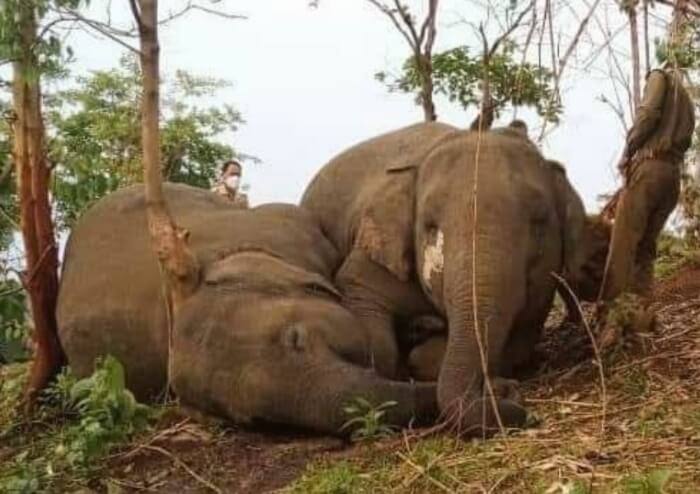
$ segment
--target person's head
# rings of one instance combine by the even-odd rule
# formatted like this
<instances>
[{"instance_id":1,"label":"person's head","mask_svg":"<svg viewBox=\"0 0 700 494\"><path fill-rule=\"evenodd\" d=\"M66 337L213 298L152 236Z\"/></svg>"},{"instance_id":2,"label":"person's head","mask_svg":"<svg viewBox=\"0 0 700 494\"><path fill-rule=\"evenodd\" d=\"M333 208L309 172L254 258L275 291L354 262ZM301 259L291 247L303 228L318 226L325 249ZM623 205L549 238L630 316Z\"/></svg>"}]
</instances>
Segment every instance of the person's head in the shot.
<instances>
[{"instance_id":1,"label":"person's head","mask_svg":"<svg viewBox=\"0 0 700 494\"><path fill-rule=\"evenodd\" d=\"M231 175L235 175L240 176L242 171L242 166L238 161L232 160L228 160L222 165L221 172L222 177L230 176Z\"/></svg>"},{"instance_id":2,"label":"person's head","mask_svg":"<svg viewBox=\"0 0 700 494\"><path fill-rule=\"evenodd\" d=\"M229 160L222 165L221 174L222 180L227 189L233 191L237 191L240 181L240 177L242 172L242 168L239 162L233 160Z\"/></svg>"}]
</instances>

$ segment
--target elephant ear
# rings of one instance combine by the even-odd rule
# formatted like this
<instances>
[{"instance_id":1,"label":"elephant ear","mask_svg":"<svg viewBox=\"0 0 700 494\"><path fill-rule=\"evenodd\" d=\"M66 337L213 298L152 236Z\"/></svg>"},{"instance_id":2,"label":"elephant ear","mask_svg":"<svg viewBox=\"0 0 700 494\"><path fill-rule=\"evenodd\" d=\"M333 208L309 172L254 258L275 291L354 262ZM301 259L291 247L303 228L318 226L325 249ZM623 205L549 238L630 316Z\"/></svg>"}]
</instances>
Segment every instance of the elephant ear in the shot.
<instances>
[{"instance_id":1,"label":"elephant ear","mask_svg":"<svg viewBox=\"0 0 700 494\"><path fill-rule=\"evenodd\" d=\"M561 227L564 274L575 279L579 274L585 261L585 255L584 238L586 230L586 215L584 205L580 197L568 180L564 166L558 162L547 159L547 164L550 168L553 175L557 212Z\"/></svg>"},{"instance_id":2,"label":"elephant ear","mask_svg":"<svg viewBox=\"0 0 700 494\"><path fill-rule=\"evenodd\" d=\"M368 199L361 213L354 245L367 254L370 259L387 269L401 281L409 281L413 268L413 237L415 212L414 208L417 165L404 162L400 163L395 162L385 165L386 173L375 183L373 188L367 191Z\"/></svg>"}]
</instances>

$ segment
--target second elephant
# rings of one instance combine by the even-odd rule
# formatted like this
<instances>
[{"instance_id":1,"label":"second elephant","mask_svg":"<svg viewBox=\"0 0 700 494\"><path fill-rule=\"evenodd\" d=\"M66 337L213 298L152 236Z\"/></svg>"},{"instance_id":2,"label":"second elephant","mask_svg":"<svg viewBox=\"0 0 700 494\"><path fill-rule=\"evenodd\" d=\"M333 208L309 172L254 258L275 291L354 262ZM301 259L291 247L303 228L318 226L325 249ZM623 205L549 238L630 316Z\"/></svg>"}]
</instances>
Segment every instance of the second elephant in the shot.
<instances>
[{"instance_id":1,"label":"second elephant","mask_svg":"<svg viewBox=\"0 0 700 494\"><path fill-rule=\"evenodd\" d=\"M368 328L378 371L390 377L397 373L397 351L394 331L396 319L434 309L448 320L448 342L438 381L438 402L442 414L453 419L464 434L477 434L496 427L497 420L490 404L485 404L482 350L491 380L496 385L499 414L506 426L522 426L527 413L509 391L505 380L513 366L527 362L551 307L557 282L551 273L566 273L575 280L586 260L586 218L582 202L561 169L548 162L525 136L497 130L487 132L465 131L438 122L413 125L358 144L334 158L322 168L307 189L300 204L316 216L324 232L345 259L334 280L344 295L344 302Z\"/></svg>"}]
</instances>

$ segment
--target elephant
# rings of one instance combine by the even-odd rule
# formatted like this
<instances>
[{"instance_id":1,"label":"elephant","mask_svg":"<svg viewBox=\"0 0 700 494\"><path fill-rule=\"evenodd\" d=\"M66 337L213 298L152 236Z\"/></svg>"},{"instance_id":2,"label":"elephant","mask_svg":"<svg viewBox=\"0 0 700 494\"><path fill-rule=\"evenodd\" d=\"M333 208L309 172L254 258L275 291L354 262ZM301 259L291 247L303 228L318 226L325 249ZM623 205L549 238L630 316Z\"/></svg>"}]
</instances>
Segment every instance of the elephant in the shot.
<instances>
[{"instance_id":1,"label":"elephant","mask_svg":"<svg viewBox=\"0 0 700 494\"><path fill-rule=\"evenodd\" d=\"M368 334L355 316L340 304L340 294L328 280L342 260L308 213L295 205L269 204L246 210L232 207L229 201L209 191L180 184L165 183L164 194L175 222L189 231L189 244L198 261L201 275L193 293L179 303L172 322L171 344L157 258L150 247L143 188L140 184L119 190L95 203L75 224L67 243L61 277L57 313L60 339L72 369L79 377L91 374L96 357L112 354L124 364L127 385L140 400L153 399L167 387L168 368L170 384L183 406L243 423L271 423L295 426L335 435L348 419L343 406L358 396L375 403L396 402L387 412L387 424L402 425L437 415L436 384L390 381L371 370Z\"/></svg>"},{"instance_id":2,"label":"elephant","mask_svg":"<svg viewBox=\"0 0 700 494\"><path fill-rule=\"evenodd\" d=\"M498 419L485 392L485 369L495 390L499 416L505 426L523 426L527 416L509 379L514 368L528 361L553 302L557 282L552 272L576 280L586 260L587 221L582 201L557 163L548 161L524 134L507 128L486 131L462 130L439 122L414 124L362 142L332 158L313 178L299 204L312 213L344 260L334 276L334 285L342 292L344 305L354 312L368 330L376 370L389 378L397 373L396 319L432 310L447 320L448 336L437 385L439 411L466 435L484 434L495 429Z\"/></svg>"}]
</instances>

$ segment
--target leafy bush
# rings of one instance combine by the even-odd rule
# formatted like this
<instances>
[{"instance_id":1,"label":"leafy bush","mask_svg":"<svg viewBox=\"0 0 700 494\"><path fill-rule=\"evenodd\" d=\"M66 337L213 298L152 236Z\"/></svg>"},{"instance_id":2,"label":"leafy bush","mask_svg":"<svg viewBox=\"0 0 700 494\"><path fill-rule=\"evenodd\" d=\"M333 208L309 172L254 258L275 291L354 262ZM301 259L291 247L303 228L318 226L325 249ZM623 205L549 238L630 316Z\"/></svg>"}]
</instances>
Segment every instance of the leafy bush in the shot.
<instances>
[{"instance_id":1,"label":"leafy bush","mask_svg":"<svg viewBox=\"0 0 700 494\"><path fill-rule=\"evenodd\" d=\"M65 451L69 462L74 465L85 465L108 451L114 444L125 441L134 433L145 429L153 416L152 409L137 402L132 394L125 386L125 378L123 366L114 357L108 356L99 361L93 375L84 379L76 380L69 375L64 375L52 388L53 395L60 399L60 404L79 417L79 422L66 430L64 448L60 448L61 452Z\"/></svg>"},{"instance_id":2,"label":"leafy bush","mask_svg":"<svg viewBox=\"0 0 700 494\"><path fill-rule=\"evenodd\" d=\"M344 423L340 430L352 429L351 436L351 440L362 440L374 439L391 436L395 431L394 427L384 424L384 418L387 409L397 405L396 401L389 401L375 406L367 400L358 396L352 403L344 408L344 412L351 417L348 421Z\"/></svg>"},{"instance_id":3,"label":"leafy bush","mask_svg":"<svg viewBox=\"0 0 700 494\"><path fill-rule=\"evenodd\" d=\"M695 265L700 267L700 252L691 248L691 246L681 238L668 234L664 234L659 237L657 245L657 257L655 265L655 275L660 278L671 276L679 270L685 267Z\"/></svg>"},{"instance_id":4,"label":"leafy bush","mask_svg":"<svg viewBox=\"0 0 700 494\"><path fill-rule=\"evenodd\" d=\"M125 378L123 366L114 357L108 356L97 361L95 371L89 378L77 379L69 370L65 370L43 396L42 413L54 415L50 421L56 423L56 415L63 416L66 420L40 438L28 443L26 449L12 459L4 468L0 466L0 492L30 493L44 491L62 474L67 474L72 480L86 478L98 467L98 460L116 446L129 440L134 434L145 430L156 416L155 410L137 402L132 394L125 386Z\"/></svg>"}]
</instances>

